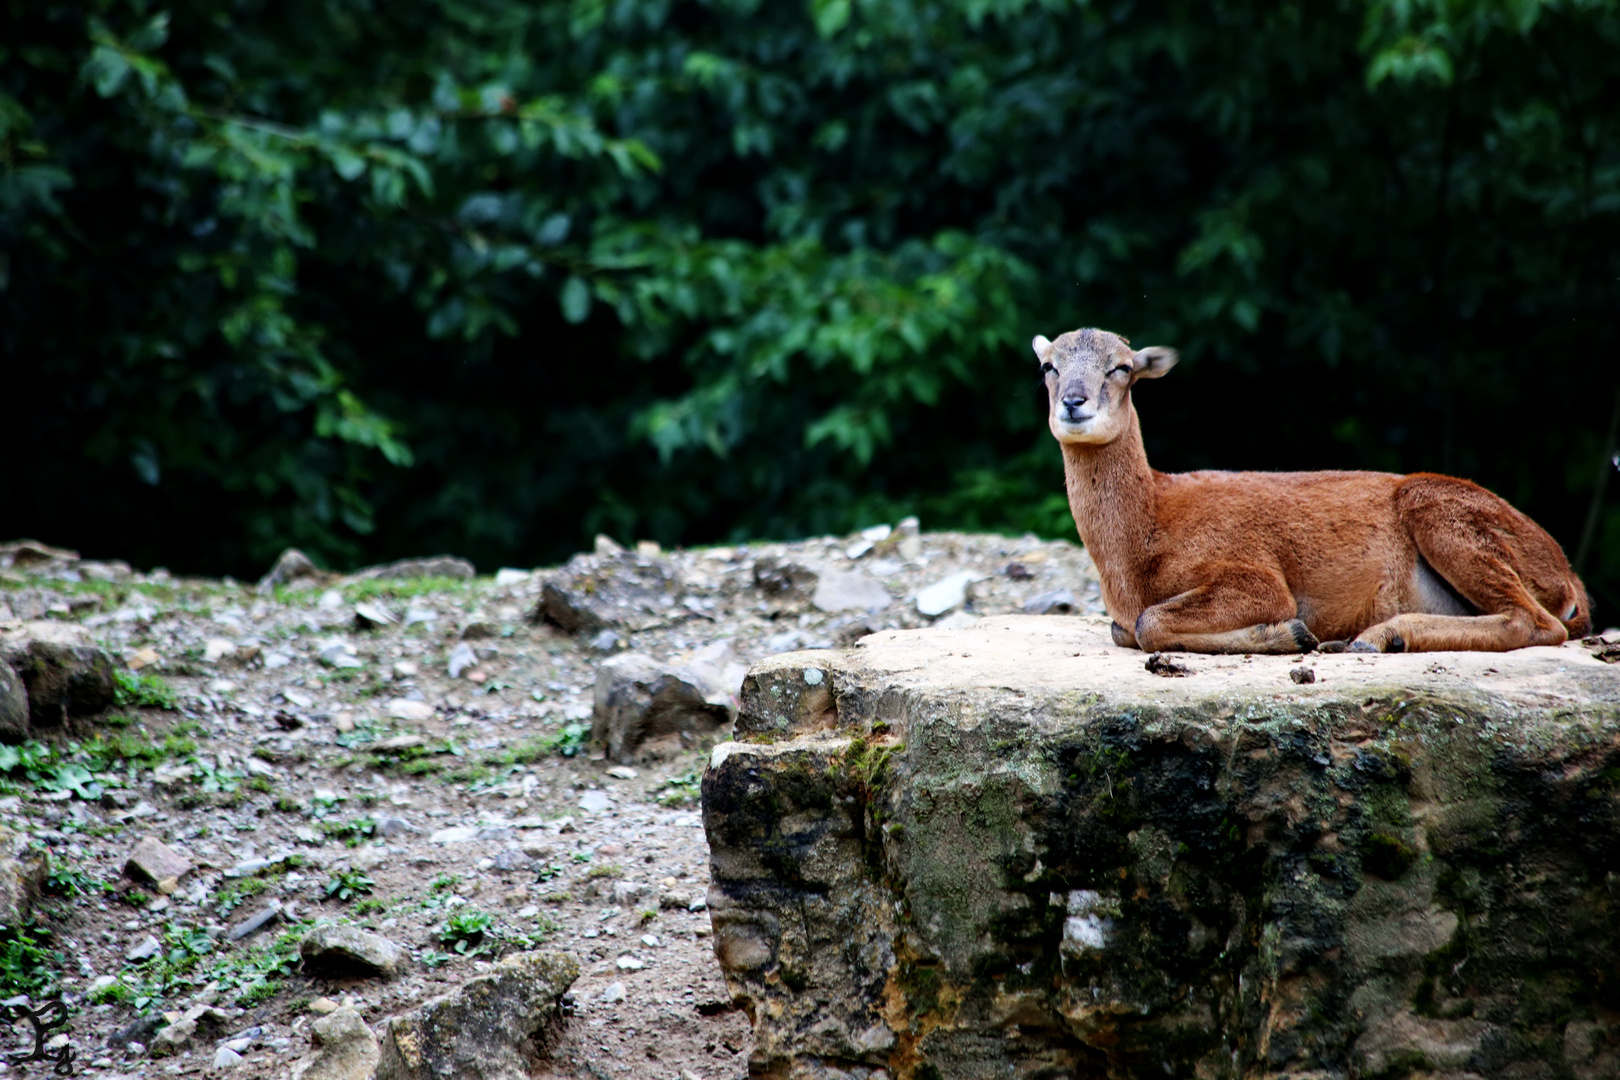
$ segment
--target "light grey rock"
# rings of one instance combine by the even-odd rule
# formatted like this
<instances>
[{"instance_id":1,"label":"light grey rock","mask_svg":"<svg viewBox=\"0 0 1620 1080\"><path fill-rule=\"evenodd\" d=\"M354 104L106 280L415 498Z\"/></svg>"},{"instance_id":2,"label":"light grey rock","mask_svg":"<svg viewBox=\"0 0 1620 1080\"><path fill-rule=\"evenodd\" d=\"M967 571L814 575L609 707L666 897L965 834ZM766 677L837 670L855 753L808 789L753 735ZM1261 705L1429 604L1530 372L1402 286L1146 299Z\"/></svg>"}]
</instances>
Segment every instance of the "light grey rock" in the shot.
<instances>
[{"instance_id":1,"label":"light grey rock","mask_svg":"<svg viewBox=\"0 0 1620 1080\"><path fill-rule=\"evenodd\" d=\"M165 844L157 837L148 835L141 839L126 861L124 873L133 879L152 885L165 894L172 893L178 885L179 880L192 870L193 865L187 857Z\"/></svg>"},{"instance_id":2,"label":"light grey rock","mask_svg":"<svg viewBox=\"0 0 1620 1080\"><path fill-rule=\"evenodd\" d=\"M605 1003L613 1004L625 1001L628 995L625 984L621 981L615 981L607 986L600 995L600 1000Z\"/></svg>"},{"instance_id":3,"label":"light grey rock","mask_svg":"<svg viewBox=\"0 0 1620 1080\"><path fill-rule=\"evenodd\" d=\"M342 1005L316 1020L311 1027L312 1041L317 1050L293 1064L290 1080L373 1080L380 1056L380 1046L376 1035L353 1006Z\"/></svg>"},{"instance_id":4,"label":"light grey rock","mask_svg":"<svg viewBox=\"0 0 1620 1080\"><path fill-rule=\"evenodd\" d=\"M225 933L228 941L238 941L248 937L281 918L282 910L280 902L274 901L245 918L232 925Z\"/></svg>"},{"instance_id":5,"label":"light grey rock","mask_svg":"<svg viewBox=\"0 0 1620 1080\"><path fill-rule=\"evenodd\" d=\"M963 571L949 576L918 591L915 602L918 613L928 617L936 617L966 602L969 585L978 577L973 572Z\"/></svg>"},{"instance_id":6,"label":"light grey rock","mask_svg":"<svg viewBox=\"0 0 1620 1080\"><path fill-rule=\"evenodd\" d=\"M449 555L441 555L430 557L408 558L385 564L364 568L348 576L351 581L382 580L403 580L425 578L445 578L459 580L470 580L476 576L476 569L469 560Z\"/></svg>"},{"instance_id":7,"label":"light grey rock","mask_svg":"<svg viewBox=\"0 0 1620 1080\"><path fill-rule=\"evenodd\" d=\"M699 660L674 666L640 653L623 653L598 664L592 715L592 743L604 747L610 760L628 765L642 756L657 756L676 751L728 726L735 714L735 697L721 666Z\"/></svg>"},{"instance_id":8,"label":"light grey rock","mask_svg":"<svg viewBox=\"0 0 1620 1080\"><path fill-rule=\"evenodd\" d=\"M589 813L600 813L611 809L613 804L607 793L598 789L591 789L582 792L577 804L578 808Z\"/></svg>"},{"instance_id":9,"label":"light grey rock","mask_svg":"<svg viewBox=\"0 0 1620 1080\"><path fill-rule=\"evenodd\" d=\"M322 584L334 576L316 566L312 560L297 548L287 548L277 559L271 568L256 585L256 592L261 595L269 595L279 586L310 586Z\"/></svg>"},{"instance_id":10,"label":"light grey rock","mask_svg":"<svg viewBox=\"0 0 1620 1080\"><path fill-rule=\"evenodd\" d=\"M466 672L477 665L478 659L472 647L464 642L456 645L449 655L447 662L447 671L450 679L458 679Z\"/></svg>"},{"instance_id":11,"label":"light grey rock","mask_svg":"<svg viewBox=\"0 0 1620 1080\"><path fill-rule=\"evenodd\" d=\"M579 554L543 582L540 601L533 615L535 621L551 623L569 633L594 636L604 629L635 632L662 626L689 614L675 604L680 585L675 569L664 559L621 553L608 556Z\"/></svg>"},{"instance_id":12,"label":"light grey rock","mask_svg":"<svg viewBox=\"0 0 1620 1080\"><path fill-rule=\"evenodd\" d=\"M371 975L389 978L399 974L407 956L400 947L386 938L349 925L326 925L316 927L300 941L300 952L306 970Z\"/></svg>"},{"instance_id":13,"label":"light grey rock","mask_svg":"<svg viewBox=\"0 0 1620 1080\"><path fill-rule=\"evenodd\" d=\"M1292 656L1203 656L1187 677L1163 680L1143 670L1143 653L1112 645L1106 619L991 615L969 629L886 631L845 652L771 656L748 673L733 742L716 746L703 782L714 950L731 994L754 1021L751 1075L818 1077L905 1066L908 1075L1238 1076L1539 1075L1562 1050L1570 1076L1613 1076L1614 1019L1570 1033L1620 966L1620 930L1605 881L1620 843L1620 672L1576 644L1511 652L1312 656L1317 683L1291 683ZM1533 985L1536 1009L1519 1007Z\"/></svg>"},{"instance_id":14,"label":"light grey rock","mask_svg":"<svg viewBox=\"0 0 1620 1080\"><path fill-rule=\"evenodd\" d=\"M375 1080L436 1080L445 1076L461 1080L529 1080L544 1055L547 1028L558 1019L560 1001L580 972L575 959L555 952L528 952L509 956L497 963L489 973L469 980L453 992L427 1002L412 1014L391 1019L383 1032Z\"/></svg>"},{"instance_id":15,"label":"light grey rock","mask_svg":"<svg viewBox=\"0 0 1620 1080\"><path fill-rule=\"evenodd\" d=\"M245 1062L242 1054L228 1046L220 1046L216 1051L213 1061L213 1067L217 1069L228 1069L237 1067Z\"/></svg>"},{"instance_id":16,"label":"light grey rock","mask_svg":"<svg viewBox=\"0 0 1620 1080\"><path fill-rule=\"evenodd\" d=\"M882 610L891 603L892 597L882 583L864 573L852 571L822 570L810 599L812 606L821 611L831 613L856 610L870 613Z\"/></svg>"},{"instance_id":17,"label":"light grey rock","mask_svg":"<svg viewBox=\"0 0 1620 1080\"><path fill-rule=\"evenodd\" d=\"M385 838L393 838L401 835L419 833L420 829L407 819L396 815L382 815L377 818L377 832Z\"/></svg>"},{"instance_id":18,"label":"light grey rock","mask_svg":"<svg viewBox=\"0 0 1620 1080\"><path fill-rule=\"evenodd\" d=\"M16 927L23 923L50 870L49 858L44 851L36 847L29 836L0 825L0 925Z\"/></svg>"},{"instance_id":19,"label":"light grey rock","mask_svg":"<svg viewBox=\"0 0 1620 1080\"><path fill-rule=\"evenodd\" d=\"M7 663L26 691L31 729L59 727L70 717L90 716L112 706L115 695L114 673L119 663L106 651L93 644L85 630L76 624L50 621L0 622L0 662Z\"/></svg>"},{"instance_id":20,"label":"light grey rock","mask_svg":"<svg viewBox=\"0 0 1620 1080\"><path fill-rule=\"evenodd\" d=\"M158 955L161 950L161 943L156 936L149 934L125 951L125 959L132 963L142 963Z\"/></svg>"},{"instance_id":21,"label":"light grey rock","mask_svg":"<svg viewBox=\"0 0 1620 1080\"><path fill-rule=\"evenodd\" d=\"M1061 588L1038 594L1024 602L1022 609L1025 614L1036 615L1077 615L1083 610L1080 603L1070 589Z\"/></svg>"},{"instance_id":22,"label":"light grey rock","mask_svg":"<svg viewBox=\"0 0 1620 1080\"><path fill-rule=\"evenodd\" d=\"M357 628L362 630L375 629L396 625L399 621L396 616L380 603L373 601L364 601L356 604L354 608L355 622Z\"/></svg>"},{"instance_id":23,"label":"light grey rock","mask_svg":"<svg viewBox=\"0 0 1620 1080\"><path fill-rule=\"evenodd\" d=\"M148 1043L148 1052L153 1058L173 1056L188 1048L193 1041L199 1038L210 1039L218 1036L229 1022L229 1015L219 1008L206 1005L196 1005L184 1011L180 1017L158 1031Z\"/></svg>"}]
</instances>

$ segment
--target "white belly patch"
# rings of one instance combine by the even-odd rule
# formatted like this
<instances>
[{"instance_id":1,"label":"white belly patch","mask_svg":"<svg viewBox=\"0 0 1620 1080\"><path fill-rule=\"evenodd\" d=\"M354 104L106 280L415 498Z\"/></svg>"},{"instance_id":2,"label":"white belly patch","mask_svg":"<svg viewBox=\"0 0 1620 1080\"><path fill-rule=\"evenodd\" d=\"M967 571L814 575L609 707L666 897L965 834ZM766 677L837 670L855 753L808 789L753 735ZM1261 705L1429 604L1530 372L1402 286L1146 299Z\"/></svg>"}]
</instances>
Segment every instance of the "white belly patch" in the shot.
<instances>
[{"instance_id":1,"label":"white belly patch","mask_svg":"<svg viewBox=\"0 0 1620 1080\"><path fill-rule=\"evenodd\" d=\"M1480 614L1423 560L1419 558L1413 570L1412 583L1412 593L1417 605L1416 611L1427 614L1457 616L1474 616Z\"/></svg>"}]
</instances>

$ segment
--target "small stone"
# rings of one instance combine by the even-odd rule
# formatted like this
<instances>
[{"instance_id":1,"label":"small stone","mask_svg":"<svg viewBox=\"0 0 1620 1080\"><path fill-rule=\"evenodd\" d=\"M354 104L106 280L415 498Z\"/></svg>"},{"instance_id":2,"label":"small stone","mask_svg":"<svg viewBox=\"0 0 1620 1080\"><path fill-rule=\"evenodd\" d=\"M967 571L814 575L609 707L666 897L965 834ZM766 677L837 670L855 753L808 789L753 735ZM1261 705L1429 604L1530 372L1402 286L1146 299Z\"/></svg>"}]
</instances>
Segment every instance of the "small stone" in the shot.
<instances>
[{"instance_id":1,"label":"small stone","mask_svg":"<svg viewBox=\"0 0 1620 1080\"><path fill-rule=\"evenodd\" d=\"M419 672L419 667L414 661L402 660L394 663L392 669L394 676L400 679L407 679L415 677Z\"/></svg>"},{"instance_id":2,"label":"small stone","mask_svg":"<svg viewBox=\"0 0 1620 1080\"><path fill-rule=\"evenodd\" d=\"M643 934L640 939L643 944L649 947L656 948L661 946L661 940L656 934Z\"/></svg>"},{"instance_id":3,"label":"small stone","mask_svg":"<svg viewBox=\"0 0 1620 1080\"><path fill-rule=\"evenodd\" d=\"M329 589L321 594L317 602L317 607L323 610L334 610L343 606L344 601L341 593L335 589Z\"/></svg>"},{"instance_id":4,"label":"small stone","mask_svg":"<svg viewBox=\"0 0 1620 1080\"><path fill-rule=\"evenodd\" d=\"M495 575L494 582L497 587L506 587L528 581L532 576L532 572L527 570L512 568L500 568Z\"/></svg>"},{"instance_id":5,"label":"small stone","mask_svg":"<svg viewBox=\"0 0 1620 1080\"><path fill-rule=\"evenodd\" d=\"M593 552L599 556L612 556L624 553L625 549L610 537L605 534L596 534L593 543Z\"/></svg>"},{"instance_id":6,"label":"small stone","mask_svg":"<svg viewBox=\"0 0 1620 1080\"><path fill-rule=\"evenodd\" d=\"M321 570L303 553L295 548L287 548L278 558L272 567L257 584L256 592L261 595L269 595L278 586L288 586L296 584L314 584L327 580L331 575Z\"/></svg>"},{"instance_id":7,"label":"small stone","mask_svg":"<svg viewBox=\"0 0 1620 1080\"><path fill-rule=\"evenodd\" d=\"M415 722L424 722L433 718L435 712L434 708L425 702L399 698L393 698L388 701L385 707L386 714L392 718Z\"/></svg>"},{"instance_id":8,"label":"small stone","mask_svg":"<svg viewBox=\"0 0 1620 1080\"><path fill-rule=\"evenodd\" d=\"M358 629L375 629L395 625L399 620L381 604L367 601L356 604L354 608L355 621Z\"/></svg>"},{"instance_id":9,"label":"small stone","mask_svg":"<svg viewBox=\"0 0 1620 1080\"><path fill-rule=\"evenodd\" d=\"M288 703L302 709L312 708L315 700L309 695L298 690L284 687L280 692L280 696Z\"/></svg>"},{"instance_id":10,"label":"small stone","mask_svg":"<svg viewBox=\"0 0 1620 1080\"><path fill-rule=\"evenodd\" d=\"M927 617L938 616L966 602L968 586L977 578L973 573L964 571L949 576L917 592L915 601L918 612Z\"/></svg>"},{"instance_id":11,"label":"small stone","mask_svg":"<svg viewBox=\"0 0 1620 1080\"><path fill-rule=\"evenodd\" d=\"M405 626L409 626L436 621L439 616L435 611L423 607L413 606L408 608L405 617Z\"/></svg>"},{"instance_id":12,"label":"small stone","mask_svg":"<svg viewBox=\"0 0 1620 1080\"><path fill-rule=\"evenodd\" d=\"M464 843L477 839L479 831L477 827L459 826L453 826L434 831L428 839L433 843L443 844Z\"/></svg>"},{"instance_id":13,"label":"small stone","mask_svg":"<svg viewBox=\"0 0 1620 1080\"><path fill-rule=\"evenodd\" d=\"M233 1068L245 1062L243 1056L229 1046L222 1046L217 1049L212 1065L216 1068Z\"/></svg>"},{"instance_id":14,"label":"small stone","mask_svg":"<svg viewBox=\"0 0 1620 1080\"><path fill-rule=\"evenodd\" d=\"M158 955L161 950L161 942L153 935L148 934L139 942L125 951L125 959L132 963L141 963Z\"/></svg>"},{"instance_id":15,"label":"small stone","mask_svg":"<svg viewBox=\"0 0 1620 1080\"><path fill-rule=\"evenodd\" d=\"M660 908L668 910L677 910L688 909L693 899L689 894L681 891L672 890L662 894L659 899Z\"/></svg>"},{"instance_id":16,"label":"small stone","mask_svg":"<svg viewBox=\"0 0 1620 1080\"><path fill-rule=\"evenodd\" d=\"M462 640L467 641L490 639L498 636L499 630L495 624L485 620L475 620L468 623L462 628L461 635Z\"/></svg>"},{"instance_id":17,"label":"small stone","mask_svg":"<svg viewBox=\"0 0 1620 1080\"><path fill-rule=\"evenodd\" d=\"M387 938L346 925L318 926L300 941L300 954L307 970L315 970L392 977L400 972L405 960L404 950Z\"/></svg>"},{"instance_id":18,"label":"small stone","mask_svg":"<svg viewBox=\"0 0 1620 1080\"><path fill-rule=\"evenodd\" d=\"M615 779L628 780L634 780L640 777L639 771L632 767L620 765L610 767L606 771L606 775Z\"/></svg>"},{"instance_id":19,"label":"small stone","mask_svg":"<svg viewBox=\"0 0 1620 1080\"><path fill-rule=\"evenodd\" d=\"M362 667L363 663L356 654L352 645L345 641L331 641L324 645L318 653L318 659L325 665L338 669L354 669Z\"/></svg>"},{"instance_id":20,"label":"small stone","mask_svg":"<svg viewBox=\"0 0 1620 1080\"><path fill-rule=\"evenodd\" d=\"M644 968L644 962L639 959L629 955L621 955L616 962L616 966L621 970L628 971L638 971Z\"/></svg>"},{"instance_id":21,"label":"small stone","mask_svg":"<svg viewBox=\"0 0 1620 1080\"><path fill-rule=\"evenodd\" d=\"M636 544L636 552L639 556L648 557L656 557L662 554L662 549L658 542L650 540L639 540Z\"/></svg>"},{"instance_id":22,"label":"small stone","mask_svg":"<svg viewBox=\"0 0 1620 1080\"><path fill-rule=\"evenodd\" d=\"M253 914L231 926L225 935L228 941L238 941L251 935L278 919L281 914L281 905L277 902L273 902Z\"/></svg>"},{"instance_id":23,"label":"small stone","mask_svg":"<svg viewBox=\"0 0 1620 1080\"><path fill-rule=\"evenodd\" d=\"M1300 666L1290 670L1289 675L1292 681L1297 684L1313 684L1316 680L1316 675L1313 669L1305 666Z\"/></svg>"},{"instance_id":24,"label":"small stone","mask_svg":"<svg viewBox=\"0 0 1620 1080\"><path fill-rule=\"evenodd\" d=\"M170 879L177 880L192 870L192 864L186 857L165 844L155 836L147 836L142 838L126 861L124 873L136 880L156 885Z\"/></svg>"},{"instance_id":25,"label":"small stone","mask_svg":"<svg viewBox=\"0 0 1620 1080\"><path fill-rule=\"evenodd\" d=\"M875 612L889 605L892 599L886 587L876 579L860 572L824 570L818 576L811 598L811 605L821 611L830 613L851 610Z\"/></svg>"},{"instance_id":26,"label":"small stone","mask_svg":"<svg viewBox=\"0 0 1620 1080\"><path fill-rule=\"evenodd\" d=\"M625 1001L628 995L625 984L621 981L615 981L605 988L600 996L600 1000L606 1003L617 1003Z\"/></svg>"},{"instance_id":27,"label":"small stone","mask_svg":"<svg viewBox=\"0 0 1620 1080\"><path fill-rule=\"evenodd\" d=\"M582 793L578 802L578 808L583 811L594 813L600 813L611 809L612 803L607 793L598 789L591 789Z\"/></svg>"},{"instance_id":28,"label":"small stone","mask_svg":"<svg viewBox=\"0 0 1620 1080\"><path fill-rule=\"evenodd\" d=\"M592 650L603 653L611 653L623 647L623 640L617 633L610 629L603 629L591 638L588 644Z\"/></svg>"},{"instance_id":29,"label":"small stone","mask_svg":"<svg viewBox=\"0 0 1620 1080\"><path fill-rule=\"evenodd\" d=\"M459 580L470 580L476 577L476 567L466 559L448 555L409 558L361 569L350 576L350 580L406 580L437 577Z\"/></svg>"},{"instance_id":30,"label":"small stone","mask_svg":"<svg viewBox=\"0 0 1620 1080\"><path fill-rule=\"evenodd\" d=\"M127 666L133 671L139 671L144 668L162 663L162 657L155 649L147 647L136 651L127 658Z\"/></svg>"},{"instance_id":31,"label":"small stone","mask_svg":"<svg viewBox=\"0 0 1620 1080\"><path fill-rule=\"evenodd\" d=\"M212 638L205 641L203 659L207 663L215 663L228 656L233 656L237 648L236 644L229 640L221 638Z\"/></svg>"},{"instance_id":32,"label":"small stone","mask_svg":"<svg viewBox=\"0 0 1620 1080\"><path fill-rule=\"evenodd\" d=\"M339 1008L339 1003L325 996L310 1000L308 1007L310 1011L319 1015L327 1015Z\"/></svg>"},{"instance_id":33,"label":"small stone","mask_svg":"<svg viewBox=\"0 0 1620 1080\"><path fill-rule=\"evenodd\" d=\"M384 815L377 818L377 832L386 839L408 833L417 833L421 831L409 820L395 815Z\"/></svg>"},{"instance_id":34,"label":"small stone","mask_svg":"<svg viewBox=\"0 0 1620 1080\"><path fill-rule=\"evenodd\" d=\"M1079 613L1081 609L1079 602L1069 589L1056 589L1032 597L1022 605L1023 613L1035 615L1071 615Z\"/></svg>"},{"instance_id":35,"label":"small stone","mask_svg":"<svg viewBox=\"0 0 1620 1080\"><path fill-rule=\"evenodd\" d=\"M461 677L463 673L475 667L478 661L476 655L471 647L465 643L459 643L452 649L447 662L447 669L450 679L456 679Z\"/></svg>"}]
</instances>

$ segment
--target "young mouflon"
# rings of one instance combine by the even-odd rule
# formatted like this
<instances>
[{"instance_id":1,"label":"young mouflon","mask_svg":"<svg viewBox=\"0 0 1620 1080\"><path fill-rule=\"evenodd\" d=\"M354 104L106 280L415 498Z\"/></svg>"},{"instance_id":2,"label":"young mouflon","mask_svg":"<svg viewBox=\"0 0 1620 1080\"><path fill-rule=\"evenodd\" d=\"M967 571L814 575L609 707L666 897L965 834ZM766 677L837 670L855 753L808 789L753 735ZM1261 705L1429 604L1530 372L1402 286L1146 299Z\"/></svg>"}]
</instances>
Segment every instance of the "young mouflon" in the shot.
<instances>
[{"instance_id":1,"label":"young mouflon","mask_svg":"<svg viewBox=\"0 0 1620 1080\"><path fill-rule=\"evenodd\" d=\"M1162 377L1177 361L1176 351L1156 346L1133 350L1125 338L1099 329L1082 329L1032 342L1049 394L1048 424L1063 452L1068 498L1080 536L1096 565L1116 644L1151 651L1222 653L1289 653L1307 651L1504 651L1532 645L1556 645L1590 631L1590 599L1556 540L1506 501L1469 481L1433 474L1398 475L1363 471L1160 473L1149 467L1131 394L1136 380Z\"/></svg>"}]
</instances>

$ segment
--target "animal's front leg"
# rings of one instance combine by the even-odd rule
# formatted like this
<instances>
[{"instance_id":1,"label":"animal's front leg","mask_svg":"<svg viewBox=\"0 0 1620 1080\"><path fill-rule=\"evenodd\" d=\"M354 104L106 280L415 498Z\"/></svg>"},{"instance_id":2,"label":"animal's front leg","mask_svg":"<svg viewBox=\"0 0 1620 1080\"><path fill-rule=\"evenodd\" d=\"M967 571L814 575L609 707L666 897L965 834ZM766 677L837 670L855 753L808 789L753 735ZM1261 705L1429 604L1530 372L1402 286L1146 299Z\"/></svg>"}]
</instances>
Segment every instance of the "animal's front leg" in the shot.
<instances>
[{"instance_id":1,"label":"animal's front leg","mask_svg":"<svg viewBox=\"0 0 1620 1080\"><path fill-rule=\"evenodd\" d=\"M1299 653L1314 650L1318 640L1297 616L1297 604L1280 573L1268 569L1228 565L1204 568L1205 583L1142 610L1133 632L1138 646L1145 651L1181 651L1207 653Z\"/></svg>"}]
</instances>

